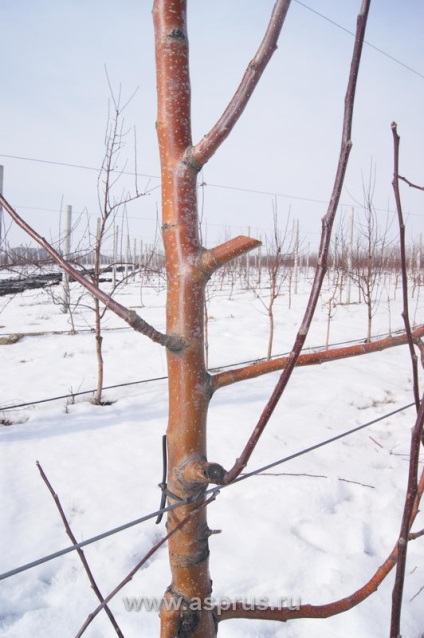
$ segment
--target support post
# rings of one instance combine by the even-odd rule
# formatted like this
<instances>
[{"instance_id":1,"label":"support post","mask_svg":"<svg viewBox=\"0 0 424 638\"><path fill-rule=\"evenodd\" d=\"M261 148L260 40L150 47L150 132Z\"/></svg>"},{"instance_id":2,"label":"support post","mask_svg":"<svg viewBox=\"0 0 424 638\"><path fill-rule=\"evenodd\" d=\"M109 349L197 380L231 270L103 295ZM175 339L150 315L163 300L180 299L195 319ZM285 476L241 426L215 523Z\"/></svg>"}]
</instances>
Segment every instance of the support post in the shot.
<instances>
[{"instance_id":1,"label":"support post","mask_svg":"<svg viewBox=\"0 0 424 638\"><path fill-rule=\"evenodd\" d=\"M347 288L347 292L346 303L349 304L351 303L351 286L352 282L351 278L352 266L353 244L354 226L354 207L351 208L350 229L350 233L347 250L347 267L348 273Z\"/></svg>"},{"instance_id":2,"label":"support post","mask_svg":"<svg viewBox=\"0 0 424 638\"><path fill-rule=\"evenodd\" d=\"M298 218L295 222L295 233L294 256L294 271L293 275L294 283L294 294L297 295L298 291L298 280L299 258L299 221Z\"/></svg>"},{"instance_id":3,"label":"support post","mask_svg":"<svg viewBox=\"0 0 424 638\"><path fill-rule=\"evenodd\" d=\"M71 245L72 223L72 206L67 204L66 213L65 240L64 243L64 259L69 261L71 252ZM65 270L63 274L63 287L62 313L69 313L70 309L70 298L69 277L69 273Z\"/></svg>"}]
</instances>

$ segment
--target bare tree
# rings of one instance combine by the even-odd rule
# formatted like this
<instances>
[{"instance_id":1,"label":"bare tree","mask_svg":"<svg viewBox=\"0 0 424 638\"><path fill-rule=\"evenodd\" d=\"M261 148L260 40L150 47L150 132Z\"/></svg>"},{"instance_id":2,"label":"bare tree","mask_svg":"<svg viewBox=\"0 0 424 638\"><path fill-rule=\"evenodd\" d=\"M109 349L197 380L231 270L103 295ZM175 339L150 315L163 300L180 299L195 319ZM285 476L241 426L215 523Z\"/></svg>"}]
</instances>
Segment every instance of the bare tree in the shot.
<instances>
[{"instance_id":1,"label":"bare tree","mask_svg":"<svg viewBox=\"0 0 424 638\"><path fill-rule=\"evenodd\" d=\"M329 349L331 322L335 315L338 306L343 304L343 292L346 285L350 283L350 273L352 269L351 248L347 240L346 227L346 218L342 216L330 248L331 262L327 272L326 284L323 288L322 295L322 303L327 309L327 325L325 343L325 348ZM350 303L350 291L348 287L346 298L346 303Z\"/></svg>"},{"instance_id":2,"label":"bare tree","mask_svg":"<svg viewBox=\"0 0 424 638\"><path fill-rule=\"evenodd\" d=\"M348 274L357 285L367 309L367 341L371 341L372 329L372 320L379 303L383 285L383 274L385 269L389 224L388 217L383 225L379 222L373 202L373 186L370 181L368 187L364 191L364 221L357 224L357 240L352 262L352 269Z\"/></svg>"},{"instance_id":3,"label":"bare tree","mask_svg":"<svg viewBox=\"0 0 424 638\"><path fill-rule=\"evenodd\" d=\"M394 149L394 166L392 183L395 197L399 228L401 261L402 267L403 318L407 335L412 367L414 399L417 413L417 417L411 438L409 470L406 495L403 514L397 546L398 554L392 598L392 610L391 617L390 638L400 638L400 625L408 543L414 518L414 507L420 487L419 472L419 462L421 446L424 442L424 395L420 401L418 371L418 358L414 348L416 344L423 355L424 351L424 344L421 339L414 339L410 323L408 301L408 290L405 237L405 228L399 184L401 179L411 187L424 189L416 186L404 177L399 176L399 157L400 139L397 129L397 125L394 121L391 126L392 130Z\"/></svg>"},{"instance_id":4,"label":"bare tree","mask_svg":"<svg viewBox=\"0 0 424 638\"><path fill-rule=\"evenodd\" d=\"M287 217L286 223L283 232L279 226L277 211L277 203L275 199L273 202L273 230L271 238L266 240L266 271L268 276L269 294L264 294L262 290L253 285L248 286L265 309L269 323L269 332L267 350L267 359L271 360L275 328L274 321L274 306L276 301L281 294L283 285L291 272L292 264L287 262L292 257L291 253L293 249L293 235L289 233L288 226L289 226L290 216Z\"/></svg>"},{"instance_id":5,"label":"bare tree","mask_svg":"<svg viewBox=\"0 0 424 638\"><path fill-rule=\"evenodd\" d=\"M342 280L343 272L340 268L335 268L331 271L329 271L328 290L324 304L327 308L327 323L325 343L325 347L328 351L330 340L330 336L331 320L334 318L337 306L341 303L341 296L343 288Z\"/></svg>"},{"instance_id":6,"label":"bare tree","mask_svg":"<svg viewBox=\"0 0 424 638\"><path fill-rule=\"evenodd\" d=\"M117 169L121 152L125 143L125 138L128 132L124 128L125 122L123 118L123 114L132 97L122 106L121 101L121 93L116 98L109 82L111 99L110 103L111 111L108 116L105 138L105 152L100 173L98 179L98 194L100 213L96 230L94 246L94 261L93 268L88 274L97 290L100 286L100 278L104 268L102 251L106 240L113 227L117 215L127 204L145 194L138 191L137 179L135 183L135 192L131 193L120 190L117 194L121 177L127 166ZM97 369L97 387L92 402L101 406L103 402L104 369L102 323L108 307L102 305L98 297L93 294L94 312L94 327L96 347ZM113 289L111 293L113 295L120 283L115 280Z\"/></svg>"},{"instance_id":7,"label":"bare tree","mask_svg":"<svg viewBox=\"0 0 424 638\"><path fill-rule=\"evenodd\" d=\"M302 351L320 295L326 272L332 230L352 144L351 131L355 91L370 0L364 0L358 17L355 41L346 95L341 147L330 203L322 224L322 234L315 273L306 310L289 356L233 370L210 375L205 366L204 321L205 290L208 280L218 268L257 247L259 242L248 237L238 237L206 250L199 240L196 180L200 169L212 157L234 128L274 50L291 0L276 0L269 24L262 42L227 108L210 131L196 145L191 142L189 55L186 16L186 0L155 0L153 11L155 29L158 106L157 128L162 170L162 215L167 277L167 329L163 334L80 275L0 197L6 211L65 268L98 299L135 329L167 349L169 385L169 416L167 433L168 477L165 493L170 504L181 504L169 514L167 524L172 581L165 593L161 614L161 638L214 638L217 633L217 622L233 618L261 618L283 621L296 618L325 617L346 611L366 598L375 590L396 562L398 552L396 547L370 580L346 598L323 605L302 605L296 610L252 605L249 610L238 604L225 611L210 604L211 588L208 539L211 532L207 526L205 489L211 484L231 484L246 466L297 365L365 353L406 342L405 335L367 344L303 356ZM244 448L228 472L218 463L208 461L206 449L208 408L212 394L226 385L276 370L282 370L279 380ZM409 520L413 520L424 486L424 482L416 492ZM422 327L413 334L418 339L424 332ZM201 606L192 603L201 600Z\"/></svg>"}]
</instances>

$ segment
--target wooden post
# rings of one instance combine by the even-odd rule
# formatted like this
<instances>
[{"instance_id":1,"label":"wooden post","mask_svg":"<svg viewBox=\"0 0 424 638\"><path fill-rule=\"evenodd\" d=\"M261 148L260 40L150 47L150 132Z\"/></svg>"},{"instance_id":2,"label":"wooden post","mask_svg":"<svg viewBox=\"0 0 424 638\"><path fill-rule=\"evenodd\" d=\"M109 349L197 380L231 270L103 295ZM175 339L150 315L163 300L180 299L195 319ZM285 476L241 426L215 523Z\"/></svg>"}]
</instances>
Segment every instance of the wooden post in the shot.
<instances>
[{"instance_id":1,"label":"wooden post","mask_svg":"<svg viewBox=\"0 0 424 638\"><path fill-rule=\"evenodd\" d=\"M294 227L295 227L294 231L295 235L294 246L294 270L293 274L294 284L294 294L297 295L298 291L298 281L299 259L299 220L297 219L294 223Z\"/></svg>"},{"instance_id":2,"label":"wooden post","mask_svg":"<svg viewBox=\"0 0 424 638\"><path fill-rule=\"evenodd\" d=\"M68 260L70 259L71 249L72 220L72 206L67 204L66 213L65 242L64 243L64 259ZM70 313L70 298L69 275L68 271L63 271L63 282L62 313Z\"/></svg>"},{"instance_id":3,"label":"wooden post","mask_svg":"<svg viewBox=\"0 0 424 638\"><path fill-rule=\"evenodd\" d=\"M115 289L116 285L117 262L118 256L118 250L119 230L119 226L115 225L114 227L113 248L113 255L112 259L113 263L112 270L112 275L113 289Z\"/></svg>"},{"instance_id":4,"label":"wooden post","mask_svg":"<svg viewBox=\"0 0 424 638\"><path fill-rule=\"evenodd\" d=\"M347 290L346 303L350 305L351 299L351 288L352 280L351 276L352 268L353 243L354 229L354 207L351 208L350 228L350 232L349 239L347 247L347 269L348 273L347 282Z\"/></svg>"}]
</instances>

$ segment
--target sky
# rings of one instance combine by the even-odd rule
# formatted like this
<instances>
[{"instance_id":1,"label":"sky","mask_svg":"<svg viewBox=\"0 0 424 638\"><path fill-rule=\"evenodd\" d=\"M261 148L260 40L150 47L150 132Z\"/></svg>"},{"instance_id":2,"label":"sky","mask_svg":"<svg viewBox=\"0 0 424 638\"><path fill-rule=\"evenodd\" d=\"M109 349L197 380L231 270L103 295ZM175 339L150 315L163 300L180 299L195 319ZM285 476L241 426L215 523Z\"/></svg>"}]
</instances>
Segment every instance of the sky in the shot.
<instances>
[{"instance_id":1,"label":"sky","mask_svg":"<svg viewBox=\"0 0 424 638\"><path fill-rule=\"evenodd\" d=\"M56 242L63 231L65 205L72 205L76 226L72 242L75 247L89 227L93 233L99 213L98 176L103 157L111 87L123 104L135 93L123 114L126 134L117 167L130 173L138 171L138 191L148 193L126 208L116 222L137 244L154 242L160 223L160 171L155 128L156 110L152 3L141 0L59 0L2 0L0 7L1 37L0 164L4 166L4 195L20 214L43 235ZM343 103L354 38L344 30L354 31L361 0L308 0L304 3L293 0L275 53L246 110L229 139L204 168L199 180L199 197L204 243L209 246L241 233L263 239L271 232L273 212L276 208L281 228L289 220L298 220L304 248L316 249L323 215L331 193L340 145ZM372 0L365 49L360 71L353 126L353 146L339 213L341 219L350 215L352 205L359 224L364 190L372 184L374 205L383 226L395 210L392 191L393 153L391 122L396 120L401 138L401 174L423 186L424 124L422 115L424 99L424 5L418 0ZM273 5L273 0L217 0L188 2L188 17L191 63L193 139L196 143L213 126L235 90L261 40ZM424 230L424 193L404 187L402 191L408 241L417 241ZM115 195L134 190L135 178L130 174L121 178ZM20 231L10 228L8 238L12 245L29 242Z\"/></svg>"}]
</instances>

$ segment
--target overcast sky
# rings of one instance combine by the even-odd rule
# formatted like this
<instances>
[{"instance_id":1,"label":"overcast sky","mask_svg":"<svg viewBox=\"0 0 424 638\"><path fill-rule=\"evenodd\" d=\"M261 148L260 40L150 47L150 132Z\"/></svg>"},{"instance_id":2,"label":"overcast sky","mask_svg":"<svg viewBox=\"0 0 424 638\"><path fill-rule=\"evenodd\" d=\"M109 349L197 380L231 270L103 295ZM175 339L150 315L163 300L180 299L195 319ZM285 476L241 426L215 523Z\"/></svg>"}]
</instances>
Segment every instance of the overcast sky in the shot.
<instances>
[{"instance_id":1,"label":"overcast sky","mask_svg":"<svg viewBox=\"0 0 424 638\"><path fill-rule=\"evenodd\" d=\"M155 128L156 105L151 1L139 0L2 0L0 4L1 38L0 162L4 167L4 195L38 231L56 240L59 233L60 209L71 203L76 214L86 210L93 230L98 216L97 171L60 165L69 164L98 169L103 159L109 94L105 65L116 94L121 86L123 102L139 87L125 113L125 124L129 131L119 165L134 171L133 127L137 132L137 171L152 178L139 177L139 188L152 191L127 209L131 237L151 243L154 237L159 199L159 167ZM272 193L277 194L278 213L282 226L290 210L291 219L299 219L301 234L313 249L319 241L320 222L330 195L340 144L343 103L353 43L352 36L329 21L354 32L361 0L308 0L304 3L293 1L277 49L249 105L231 137L206 166L201 176L204 225L208 245L241 232L262 238L272 225ZM374 204L384 224L387 210L394 208L391 181L393 172L391 122L396 120L401 138L401 173L424 186L424 3L420 0L372 0L366 40L386 54L366 45L360 71L353 130L353 148L340 210L346 214L354 204L359 218L363 184L368 185L371 168L375 174ZM188 3L194 142L198 141L219 117L261 40L274 0L193 0ZM409 236L416 239L424 229L424 194L404 187L403 191ZM15 230L9 234L12 244L25 240ZM129 177L121 186L131 187L134 179Z\"/></svg>"}]
</instances>

